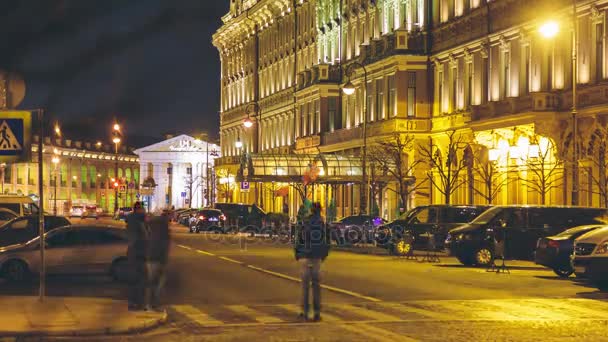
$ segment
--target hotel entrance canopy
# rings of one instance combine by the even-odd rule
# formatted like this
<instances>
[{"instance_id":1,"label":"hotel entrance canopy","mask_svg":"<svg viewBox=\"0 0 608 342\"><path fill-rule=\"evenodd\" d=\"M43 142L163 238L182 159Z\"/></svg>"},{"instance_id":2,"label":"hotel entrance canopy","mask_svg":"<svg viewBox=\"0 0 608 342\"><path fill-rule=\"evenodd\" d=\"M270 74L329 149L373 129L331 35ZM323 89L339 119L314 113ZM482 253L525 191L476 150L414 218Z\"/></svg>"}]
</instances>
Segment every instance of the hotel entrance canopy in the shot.
<instances>
[{"instance_id":1,"label":"hotel entrance canopy","mask_svg":"<svg viewBox=\"0 0 608 342\"><path fill-rule=\"evenodd\" d=\"M349 156L327 153L329 154L249 154L242 156L237 178L239 181L260 182L302 183L305 176L313 173L316 178L313 183L320 184L361 182L362 173L361 158L357 156ZM368 177L374 181L391 181L391 177L377 165L368 161Z\"/></svg>"}]
</instances>

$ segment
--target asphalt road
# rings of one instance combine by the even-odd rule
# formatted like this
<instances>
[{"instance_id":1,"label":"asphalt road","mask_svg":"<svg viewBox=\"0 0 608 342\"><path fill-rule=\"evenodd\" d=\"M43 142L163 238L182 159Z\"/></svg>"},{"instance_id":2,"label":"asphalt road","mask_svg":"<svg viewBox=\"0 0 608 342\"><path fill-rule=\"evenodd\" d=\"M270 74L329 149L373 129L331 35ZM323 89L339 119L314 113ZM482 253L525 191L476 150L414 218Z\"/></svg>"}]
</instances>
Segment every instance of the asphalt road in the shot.
<instances>
[{"instance_id":1,"label":"asphalt road","mask_svg":"<svg viewBox=\"0 0 608 342\"><path fill-rule=\"evenodd\" d=\"M442 257L440 263L430 263L385 256L334 250L323 266L323 323L300 323L296 320L300 290L297 266L289 243L260 237L250 238L237 236L190 234L184 229L174 227L167 291L164 300L172 320L166 326L139 336L102 338L98 340L163 341L397 341L428 340L432 341L499 340L608 340L608 295L572 278L565 280L557 279L552 272L526 262L507 262L510 273L497 274L481 269L460 266L455 259ZM126 288L101 275L97 277L50 277L47 293L52 296L81 296L126 298ZM37 283L23 285L0 284L0 294L36 294Z\"/></svg>"}]
</instances>

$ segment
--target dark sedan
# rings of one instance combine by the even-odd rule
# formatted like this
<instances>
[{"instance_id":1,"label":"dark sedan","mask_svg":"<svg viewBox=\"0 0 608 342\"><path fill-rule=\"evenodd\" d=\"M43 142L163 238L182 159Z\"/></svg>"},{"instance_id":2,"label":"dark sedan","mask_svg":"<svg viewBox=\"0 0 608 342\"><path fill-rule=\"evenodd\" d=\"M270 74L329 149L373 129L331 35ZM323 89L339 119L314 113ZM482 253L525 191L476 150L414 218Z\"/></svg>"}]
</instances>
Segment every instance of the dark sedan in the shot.
<instances>
[{"instance_id":1,"label":"dark sedan","mask_svg":"<svg viewBox=\"0 0 608 342\"><path fill-rule=\"evenodd\" d=\"M356 244L362 242L372 242L375 229L379 226L386 223L386 220L379 217L373 217L369 215L355 215L351 216L348 216L336 222L330 224L330 229L332 238L338 245L347 244Z\"/></svg>"},{"instance_id":2,"label":"dark sedan","mask_svg":"<svg viewBox=\"0 0 608 342\"><path fill-rule=\"evenodd\" d=\"M571 264L571 256L573 253L574 240L586 233L607 226L601 225L585 225L572 228L554 236L545 237L538 239L535 254L535 263L541 265L551 268L559 277L569 277L574 271Z\"/></svg>"},{"instance_id":3,"label":"dark sedan","mask_svg":"<svg viewBox=\"0 0 608 342\"><path fill-rule=\"evenodd\" d=\"M214 233L224 233L223 229L225 222L226 218L222 211L215 209L204 209L199 211L196 215L196 222L190 229L190 233L198 233L202 231L208 231Z\"/></svg>"},{"instance_id":4,"label":"dark sedan","mask_svg":"<svg viewBox=\"0 0 608 342\"><path fill-rule=\"evenodd\" d=\"M0 247L5 246L24 243L34 238L39 235L39 218L36 214L35 215L27 216L18 217L0 226ZM44 220L45 233L56 228L71 225L71 224L65 217L57 216L45 215Z\"/></svg>"}]
</instances>

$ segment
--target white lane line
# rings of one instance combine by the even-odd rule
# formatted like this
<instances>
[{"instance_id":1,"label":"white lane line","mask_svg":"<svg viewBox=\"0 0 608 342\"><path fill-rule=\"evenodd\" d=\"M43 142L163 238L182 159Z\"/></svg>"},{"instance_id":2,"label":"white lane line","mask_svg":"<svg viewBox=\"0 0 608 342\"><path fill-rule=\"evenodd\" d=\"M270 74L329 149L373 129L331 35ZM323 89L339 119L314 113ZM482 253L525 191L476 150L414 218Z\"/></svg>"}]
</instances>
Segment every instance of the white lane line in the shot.
<instances>
[{"instance_id":1,"label":"white lane line","mask_svg":"<svg viewBox=\"0 0 608 342\"><path fill-rule=\"evenodd\" d=\"M216 256L215 254L201 250L196 250L196 252L202 254L210 256Z\"/></svg>"},{"instance_id":2,"label":"white lane line","mask_svg":"<svg viewBox=\"0 0 608 342\"><path fill-rule=\"evenodd\" d=\"M340 311L348 311L353 313L359 316L365 317L365 318L377 321L401 321L402 319L398 317L380 312L361 307L350 304L330 304L331 307L336 308Z\"/></svg>"},{"instance_id":3,"label":"white lane line","mask_svg":"<svg viewBox=\"0 0 608 342\"><path fill-rule=\"evenodd\" d=\"M264 324L283 323L284 320L267 314L263 312L256 310L244 305L228 305L227 308L237 313L238 314L247 316L259 322Z\"/></svg>"},{"instance_id":4,"label":"white lane line","mask_svg":"<svg viewBox=\"0 0 608 342\"><path fill-rule=\"evenodd\" d=\"M224 322L215 319L209 315L196 308L191 305L171 305L172 308L179 313L184 315L191 320L203 326L219 326L224 325Z\"/></svg>"},{"instance_id":5,"label":"white lane line","mask_svg":"<svg viewBox=\"0 0 608 342\"><path fill-rule=\"evenodd\" d=\"M242 262L228 257L220 256L219 255L219 259L220 259L230 262L238 264L245 264Z\"/></svg>"},{"instance_id":6,"label":"white lane line","mask_svg":"<svg viewBox=\"0 0 608 342\"><path fill-rule=\"evenodd\" d=\"M280 307L287 311L288 311L294 314L294 318L302 312L302 308L300 306L293 304L283 304L281 305L277 305ZM325 322L332 323L345 322L345 321L336 316L325 313L322 310L321 315L322 321Z\"/></svg>"},{"instance_id":7,"label":"white lane line","mask_svg":"<svg viewBox=\"0 0 608 342\"><path fill-rule=\"evenodd\" d=\"M183 245L178 244L177 246L181 248L183 248L189 250L193 250L191 247Z\"/></svg>"},{"instance_id":8,"label":"white lane line","mask_svg":"<svg viewBox=\"0 0 608 342\"><path fill-rule=\"evenodd\" d=\"M344 294L349 296L374 302L381 302L380 299L364 295L351 291L327 285L322 284L321 287L327 290L338 293ZM298 278L294 277L288 275L258 267L253 265L247 264L246 267L260 272L278 277L284 279L294 281L299 283L302 281ZM212 256L216 256L220 259L238 264L245 265L245 263L229 258L215 255L215 254L201 250L195 250L197 252L205 255ZM195 249L189 248L193 250Z\"/></svg>"}]
</instances>

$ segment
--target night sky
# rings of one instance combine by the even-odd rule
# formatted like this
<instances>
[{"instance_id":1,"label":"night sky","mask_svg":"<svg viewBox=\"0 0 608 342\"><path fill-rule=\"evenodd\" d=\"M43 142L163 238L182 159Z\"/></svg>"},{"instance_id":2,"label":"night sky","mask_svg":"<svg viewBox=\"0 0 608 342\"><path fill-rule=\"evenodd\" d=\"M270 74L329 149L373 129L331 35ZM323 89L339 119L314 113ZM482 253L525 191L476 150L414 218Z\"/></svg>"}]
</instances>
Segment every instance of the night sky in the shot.
<instances>
[{"instance_id":1,"label":"night sky","mask_svg":"<svg viewBox=\"0 0 608 342\"><path fill-rule=\"evenodd\" d=\"M124 125L127 144L138 147L161 140L164 134L196 134L207 131L212 137L217 137L219 128L219 56L211 41L211 36L221 25L221 17L229 11L229 0L0 0L0 65L2 69L16 71L23 75L27 87L25 99L19 109L44 108L50 125L55 119L60 122L66 139L94 141L99 139L110 142L109 131L114 118Z\"/></svg>"}]
</instances>

